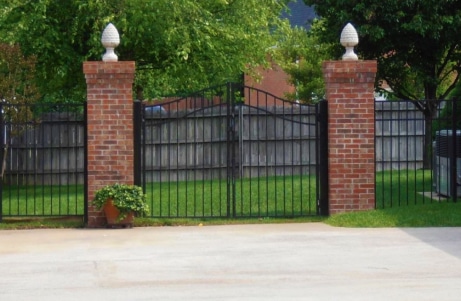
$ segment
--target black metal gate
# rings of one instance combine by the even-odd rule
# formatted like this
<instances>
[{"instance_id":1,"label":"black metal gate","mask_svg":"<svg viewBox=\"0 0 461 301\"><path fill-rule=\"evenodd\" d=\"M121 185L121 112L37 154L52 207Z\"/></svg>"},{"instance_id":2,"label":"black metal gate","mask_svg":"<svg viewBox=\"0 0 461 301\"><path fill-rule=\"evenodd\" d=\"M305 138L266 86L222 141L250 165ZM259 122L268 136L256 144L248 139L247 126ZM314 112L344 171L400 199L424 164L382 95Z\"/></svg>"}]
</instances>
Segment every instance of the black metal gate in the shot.
<instances>
[{"instance_id":1,"label":"black metal gate","mask_svg":"<svg viewBox=\"0 0 461 301\"><path fill-rule=\"evenodd\" d=\"M305 105L287 101L260 90L234 83L210 88L186 97L164 100L155 104L135 103L135 126L137 142L135 182L144 187L149 199L152 217L182 218L245 217L292 217L327 214L328 204L326 193L327 169L326 129L327 115L325 101L315 105Z\"/></svg>"}]
</instances>

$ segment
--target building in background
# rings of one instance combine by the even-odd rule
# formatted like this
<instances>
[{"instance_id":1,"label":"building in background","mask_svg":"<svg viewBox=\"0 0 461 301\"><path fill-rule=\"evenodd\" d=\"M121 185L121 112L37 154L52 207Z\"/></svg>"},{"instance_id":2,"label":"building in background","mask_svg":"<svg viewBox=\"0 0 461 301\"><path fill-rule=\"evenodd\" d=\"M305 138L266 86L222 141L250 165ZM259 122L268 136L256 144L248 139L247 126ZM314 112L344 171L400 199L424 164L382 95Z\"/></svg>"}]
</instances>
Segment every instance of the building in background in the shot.
<instances>
[{"instance_id":1,"label":"building in background","mask_svg":"<svg viewBox=\"0 0 461 301\"><path fill-rule=\"evenodd\" d=\"M295 87L288 82L289 77L277 64L272 64L271 69L265 69L261 68L259 71L262 77L261 81L256 81L247 75L244 76L244 84L270 93L279 98L286 98L286 93L295 93ZM308 21L313 19L316 16L313 8L308 6L301 0L298 0L287 3L290 10L291 11L282 13L282 18L286 18L289 20L292 27L302 27L309 31L310 27Z\"/></svg>"}]
</instances>

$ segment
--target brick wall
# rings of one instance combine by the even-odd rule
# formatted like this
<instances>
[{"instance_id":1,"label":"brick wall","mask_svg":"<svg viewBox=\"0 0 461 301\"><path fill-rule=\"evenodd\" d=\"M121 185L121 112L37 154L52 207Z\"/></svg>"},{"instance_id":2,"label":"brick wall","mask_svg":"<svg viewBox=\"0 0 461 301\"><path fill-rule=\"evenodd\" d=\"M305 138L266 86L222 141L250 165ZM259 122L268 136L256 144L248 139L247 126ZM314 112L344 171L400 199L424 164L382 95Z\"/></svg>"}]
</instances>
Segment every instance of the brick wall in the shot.
<instances>
[{"instance_id":1,"label":"brick wall","mask_svg":"<svg viewBox=\"0 0 461 301\"><path fill-rule=\"evenodd\" d=\"M135 70L135 62L85 62L83 68L87 85L87 123L88 145L88 185L87 196L89 201L88 216L88 227L99 227L104 225L105 221L102 213L94 209L90 204L96 190L108 184L119 183L133 184L134 179L133 174L134 155L133 146L133 109L132 88Z\"/></svg>"},{"instance_id":2,"label":"brick wall","mask_svg":"<svg viewBox=\"0 0 461 301\"><path fill-rule=\"evenodd\" d=\"M374 84L377 67L376 61L328 61L323 63L323 71L326 84L326 97L328 102L329 128L328 132L329 136L329 213L332 214L349 211L367 210L375 208L375 188L374 133L375 129L374 114Z\"/></svg>"}]
</instances>

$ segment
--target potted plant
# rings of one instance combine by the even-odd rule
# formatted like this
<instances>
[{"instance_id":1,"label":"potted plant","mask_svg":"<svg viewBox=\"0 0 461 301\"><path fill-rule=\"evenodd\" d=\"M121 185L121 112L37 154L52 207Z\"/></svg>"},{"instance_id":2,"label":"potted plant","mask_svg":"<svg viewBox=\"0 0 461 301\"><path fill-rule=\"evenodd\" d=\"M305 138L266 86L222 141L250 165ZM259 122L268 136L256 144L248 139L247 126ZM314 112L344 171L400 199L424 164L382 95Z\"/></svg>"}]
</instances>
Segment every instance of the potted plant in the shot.
<instances>
[{"instance_id":1,"label":"potted plant","mask_svg":"<svg viewBox=\"0 0 461 301\"><path fill-rule=\"evenodd\" d=\"M117 184L108 185L96 191L92 204L98 209L104 211L107 221L107 226L118 225L126 225L131 226L133 225L134 213L148 213L149 209L147 204L145 195L143 192L141 187L134 185L123 184L115 183Z\"/></svg>"}]
</instances>

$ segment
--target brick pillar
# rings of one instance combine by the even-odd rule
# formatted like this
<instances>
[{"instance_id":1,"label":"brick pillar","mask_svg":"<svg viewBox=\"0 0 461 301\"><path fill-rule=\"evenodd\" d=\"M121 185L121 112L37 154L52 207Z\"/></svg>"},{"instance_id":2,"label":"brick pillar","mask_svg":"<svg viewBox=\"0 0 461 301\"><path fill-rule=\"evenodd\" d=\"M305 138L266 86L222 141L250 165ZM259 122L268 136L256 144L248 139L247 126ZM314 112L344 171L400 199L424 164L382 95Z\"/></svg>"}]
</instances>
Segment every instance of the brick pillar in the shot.
<instances>
[{"instance_id":1,"label":"brick pillar","mask_svg":"<svg viewBox=\"0 0 461 301\"><path fill-rule=\"evenodd\" d=\"M329 153L329 213L333 214L342 212L375 209L375 145L374 138L375 132L374 109L374 85L377 68L377 61L328 61L323 63L323 72L326 85L326 96L328 104L328 131L329 137L328 141Z\"/></svg>"},{"instance_id":2,"label":"brick pillar","mask_svg":"<svg viewBox=\"0 0 461 301\"><path fill-rule=\"evenodd\" d=\"M133 146L133 110L132 87L135 71L135 63L130 61L120 62L84 62L83 67L87 85L87 109L88 163L87 193L88 201L88 227L99 227L104 225L105 221L102 212L95 210L91 204L95 191L108 184L118 183L133 184L134 178L133 157L134 153Z\"/></svg>"}]
</instances>

